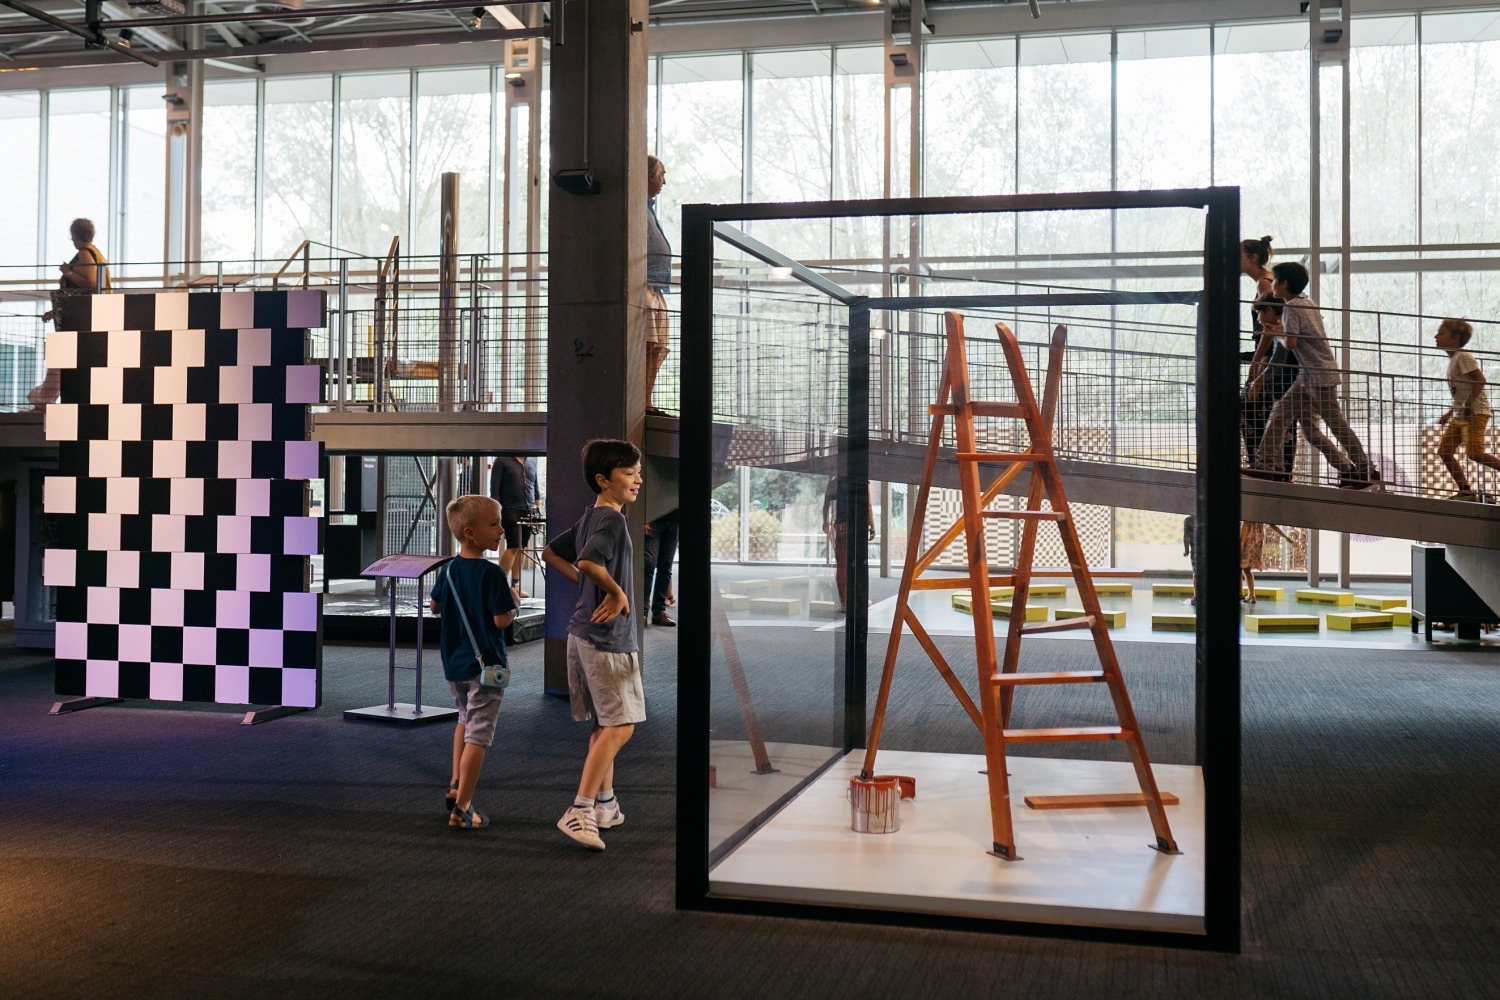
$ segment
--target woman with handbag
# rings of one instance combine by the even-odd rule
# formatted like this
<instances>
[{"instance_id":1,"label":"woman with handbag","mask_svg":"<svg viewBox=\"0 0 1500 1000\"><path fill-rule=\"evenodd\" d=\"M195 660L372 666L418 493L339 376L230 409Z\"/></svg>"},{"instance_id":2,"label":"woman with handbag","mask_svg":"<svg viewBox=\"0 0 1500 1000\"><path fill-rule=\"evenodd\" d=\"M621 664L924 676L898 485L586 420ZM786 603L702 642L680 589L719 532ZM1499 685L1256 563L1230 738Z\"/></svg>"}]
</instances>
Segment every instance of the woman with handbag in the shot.
<instances>
[{"instance_id":1,"label":"woman with handbag","mask_svg":"<svg viewBox=\"0 0 1500 1000\"><path fill-rule=\"evenodd\" d=\"M95 228L91 220L79 217L70 224L70 236L77 252L71 260L59 266L61 274L59 288L51 294L52 308L40 316L43 322L53 322L56 330L79 330L84 318L82 307L87 296L112 288L107 263L103 255L93 243ZM43 382L28 392L28 399L37 410L57 399L60 385L60 372L49 368Z\"/></svg>"}]
</instances>

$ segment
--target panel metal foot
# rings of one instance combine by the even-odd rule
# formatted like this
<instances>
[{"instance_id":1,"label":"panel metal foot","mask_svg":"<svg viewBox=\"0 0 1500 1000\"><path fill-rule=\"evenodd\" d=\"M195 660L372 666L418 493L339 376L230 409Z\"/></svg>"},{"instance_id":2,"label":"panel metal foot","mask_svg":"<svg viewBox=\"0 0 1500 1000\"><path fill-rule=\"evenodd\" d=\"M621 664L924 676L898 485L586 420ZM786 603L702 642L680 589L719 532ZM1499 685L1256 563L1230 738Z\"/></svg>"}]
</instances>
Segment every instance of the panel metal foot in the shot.
<instances>
[{"instance_id":1,"label":"panel metal foot","mask_svg":"<svg viewBox=\"0 0 1500 1000\"><path fill-rule=\"evenodd\" d=\"M992 843L993 850L988 853L1002 860L1010 862L1022 860L1021 856L1014 853L1014 848L1005 846L997 843Z\"/></svg>"},{"instance_id":2,"label":"panel metal foot","mask_svg":"<svg viewBox=\"0 0 1500 1000\"><path fill-rule=\"evenodd\" d=\"M100 697L86 697L72 700L55 702L49 712L49 716L56 716L120 702L124 700L120 698Z\"/></svg>"},{"instance_id":3,"label":"panel metal foot","mask_svg":"<svg viewBox=\"0 0 1500 1000\"><path fill-rule=\"evenodd\" d=\"M456 709L397 702L394 706L385 704L356 709L346 710L343 714L344 719L350 721L377 721L406 726L414 726L443 721L456 720L458 713Z\"/></svg>"},{"instance_id":4,"label":"panel metal foot","mask_svg":"<svg viewBox=\"0 0 1500 1000\"><path fill-rule=\"evenodd\" d=\"M260 724L302 712L307 711L307 707L274 706L262 709L254 709L247 711L241 723L246 726Z\"/></svg>"},{"instance_id":5,"label":"panel metal foot","mask_svg":"<svg viewBox=\"0 0 1500 1000\"><path fill-rule=\"evenodd\" d=\"M774 768L768 761L767 763L758 765L752 773L761 775L779 773L779 769Z\"/></svg>"},{"instance_id":6,"label":"panel metal foot","mask_svg":"<svg viewBox=\"0 0 1500 1000\"><path fill-rule=\"evenodd\" d=\"M1149 846L1160 853L1168 855L1180 855L1184 852L1177 848L1175 844L1159 837L1155 844Z\"/></svg>"}]
</instances>

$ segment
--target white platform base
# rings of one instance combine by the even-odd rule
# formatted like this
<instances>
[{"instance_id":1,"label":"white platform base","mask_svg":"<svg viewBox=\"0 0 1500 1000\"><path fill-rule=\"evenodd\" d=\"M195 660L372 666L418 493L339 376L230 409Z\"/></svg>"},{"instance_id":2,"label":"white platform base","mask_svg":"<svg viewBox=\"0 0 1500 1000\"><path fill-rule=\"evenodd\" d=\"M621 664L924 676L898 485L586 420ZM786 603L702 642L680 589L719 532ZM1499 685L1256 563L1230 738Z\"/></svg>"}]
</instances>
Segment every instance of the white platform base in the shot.
<instances>
[{"instance_id":1,"label":"white platform base","mask_svg":"<svg viewBox=\"0 0 1500 1000\"><path fill-rule=\"evenodd\" d=\"M1154 837L1145 808L1033 810L1022 805L1024 795L1139 791L1129 763L1013 757L1009 759L1016 844L1021 860L1008 863L990 854L992 840L983 756L883 751L878 755L878 773L915 775L917 798L901 802L901 830L890 834L861 834L851 831L847 781L860 770L863 754L857 750L832 768L710 871L710 893L720 896L1000 919L1192 933L1203 933L1204 855L1202 779L1199 767L1157 764L1153 769L1160 787L1179 796L1182 804L1166 809L1181 855L1165 855L1153 849ZM710 809L721 806L715 794Z\"/></svg>"}]
</instances>

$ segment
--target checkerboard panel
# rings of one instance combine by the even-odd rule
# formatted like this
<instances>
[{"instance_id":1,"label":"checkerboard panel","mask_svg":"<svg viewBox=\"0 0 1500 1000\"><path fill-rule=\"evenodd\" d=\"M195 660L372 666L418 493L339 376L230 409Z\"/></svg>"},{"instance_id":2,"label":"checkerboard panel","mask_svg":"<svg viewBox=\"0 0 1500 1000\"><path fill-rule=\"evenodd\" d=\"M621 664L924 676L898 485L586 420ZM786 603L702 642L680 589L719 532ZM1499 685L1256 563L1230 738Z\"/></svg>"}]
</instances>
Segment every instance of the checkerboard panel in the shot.
<instances>
[{"instance_id":1,"label":"checkerboard panel","mask_svg":"<svg viewBox=\"0 0 1500 1000\"><path fill-rule=\"evenodd\" d=\"M307 328L325 325L326 309L322 291L128 294L93 297L81 331L57 331L47 337L47 362L61 370L60 400L47 408L46 434L59 448L59 474L44 481L44 507L54 528L55 546L44 555L44 581L57 588L57 694L314 707L320 702L321 614L316 595L308 593L308 557L321 551L320 521L308 515L307 480L320 474L320 451L309 438L308 405L322 400L322 369L304 363Z\"/></svg>"}]
</instances>

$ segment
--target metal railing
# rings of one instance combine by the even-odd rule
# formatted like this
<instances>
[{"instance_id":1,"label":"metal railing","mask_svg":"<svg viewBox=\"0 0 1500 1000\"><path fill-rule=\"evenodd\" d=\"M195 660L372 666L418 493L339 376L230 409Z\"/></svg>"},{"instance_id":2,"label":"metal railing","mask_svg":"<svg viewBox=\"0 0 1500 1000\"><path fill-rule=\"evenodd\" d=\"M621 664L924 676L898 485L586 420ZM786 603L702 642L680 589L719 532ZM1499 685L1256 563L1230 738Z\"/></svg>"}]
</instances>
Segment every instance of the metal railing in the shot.
<instances>
[{"instance_id":1,"label":"metal railing","mask_svg":"<svg viewBox=\"0 0 1500 1000\"><path fill-rule=\"evenodd\" d=\"M545 265L524 256L463 255L459 260L452 403L439 398L441 351L437 258L400 258L395 245L385 257L311 258L305 245L291 259L303 263L296 284L329 292L329 326L311 334L311 354L328 369L328 409L527 411L546 410L548 339ZM1190 306L1109 306L976 309L969 315L971 382L982 396L1004 400L1012 391L989 324L1001 319L1015 330L1032 365L1042 364L1046 336L1057 322L1069 325L1070 340L1055 433L1062 457L1138 467L1190 470L1195 466L1195 313ZM830 449L846 428L847 306L744 262L722 262L715 298L715 420L758 430L777 444L758 455L730 455L749 464L787 463ZM1415 314L1350 310L1344 411L1392 490L1417 495L1447 495L1454 487L1436 457L1437 421L1449 403L1445 354L1426 343L1440 318ZM941 315L935 310L891 311L876 319L871 355L871 433L880 440L919 445L925 441L942 359ZM29 280L0 273L0 411L30 408L25 394L44 377L42 312L50 279L31 267ZM279 261L237 272L203 265L207 288L272 288L287 265ZM673 308L669 357L657 385L657 403L673 411L679 398L679 329ZM1471 350L1491 378L1500 377L1499 326L1480 322ZM1295 476L1305 482L1331 482L1325 462L1303 443ZM846 288L876 292L883 275L869 271L836 274ZM1324 309L1334 348L1344 347L1340 311ZM1479 489L1500 492L1492 472L1474 467L1470 475ZM121 291L146 287L121 281ZM1014 292L1019 286L979 285ZM991 429L997 445L1006 431Z\"/></svg>"}]
</instances>

